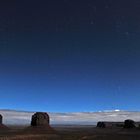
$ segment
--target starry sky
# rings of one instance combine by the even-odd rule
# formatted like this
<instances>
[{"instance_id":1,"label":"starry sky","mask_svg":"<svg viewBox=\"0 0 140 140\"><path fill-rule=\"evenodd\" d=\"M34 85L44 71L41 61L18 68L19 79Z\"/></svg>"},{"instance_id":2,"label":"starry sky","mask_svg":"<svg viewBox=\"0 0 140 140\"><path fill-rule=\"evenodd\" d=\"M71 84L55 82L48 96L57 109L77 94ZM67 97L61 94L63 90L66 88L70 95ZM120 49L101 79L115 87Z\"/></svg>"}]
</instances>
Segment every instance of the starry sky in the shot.
<instances>
[{"instance_id":1,"label":"starry sky","mask_svg":"<svg viewBox=\"0 0 140 140\"><path fill-rule=\"evenodd\" d=\"M140 32L140 0L19 0L1 0L0 3L0 108L35 111L66 112L110 110L120 109L121 110L140 110Z\"/></svg>"}]
</instances>

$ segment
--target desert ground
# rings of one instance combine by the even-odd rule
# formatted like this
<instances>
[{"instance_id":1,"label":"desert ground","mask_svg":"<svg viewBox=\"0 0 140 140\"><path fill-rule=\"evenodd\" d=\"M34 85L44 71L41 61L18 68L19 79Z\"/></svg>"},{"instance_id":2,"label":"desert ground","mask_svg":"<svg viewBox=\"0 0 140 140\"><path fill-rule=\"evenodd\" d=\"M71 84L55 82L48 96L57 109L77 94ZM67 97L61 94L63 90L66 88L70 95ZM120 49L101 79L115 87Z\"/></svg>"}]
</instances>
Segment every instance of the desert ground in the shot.
<instances>
[{"instance_id":1,"label":"desert ground","mask_svg":"<svg viewBox=\"0 0 140 140\"><path fill-rule=\"evenodd\" d=\"M0 136L0 140L140 140L140 129L138 128L129 129L119 128L97 128L94 126L81 126L75 125L77 126L71 125L55 125L53 127L55 131L54 133L42 132L44 131L37 132L33 130L31 131L26 131L26 127L20 126L9 126L9 130L5 131L2 131L1 129Z\"/></svg>"}]
</instances>

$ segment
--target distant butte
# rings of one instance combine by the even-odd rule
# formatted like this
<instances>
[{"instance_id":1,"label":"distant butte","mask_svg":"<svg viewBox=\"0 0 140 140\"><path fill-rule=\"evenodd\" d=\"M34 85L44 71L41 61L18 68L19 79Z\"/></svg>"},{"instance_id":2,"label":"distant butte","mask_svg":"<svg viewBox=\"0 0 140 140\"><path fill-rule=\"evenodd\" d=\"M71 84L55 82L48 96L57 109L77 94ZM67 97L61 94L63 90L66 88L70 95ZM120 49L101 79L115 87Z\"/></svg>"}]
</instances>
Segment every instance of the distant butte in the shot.
<instances>
[{"instance_id":1,"label":"distant butte","mask_svg":"<svg viewBox=\"0 0 140 140\"><path fill-rule=\"evenodd\" d=\"M36 133L54 133L55 131L54 130L50 125L50 118L48 114L44 112L36 112L36 113L32 115L31 121L31 125L26 129Z\"/></svg>"},{"instance_id":2,"label":"distant butte","mask_svg":"<svg viewBox=\"0 0 140 140\"><path fill-rule=\"evenodd\" d=\"M32 126L47 126L48 128L50 120L50 119L48 114L46 113L40 112L36 112L33 116L32 114L31 125Z\"/></svg>"}]
</instances>

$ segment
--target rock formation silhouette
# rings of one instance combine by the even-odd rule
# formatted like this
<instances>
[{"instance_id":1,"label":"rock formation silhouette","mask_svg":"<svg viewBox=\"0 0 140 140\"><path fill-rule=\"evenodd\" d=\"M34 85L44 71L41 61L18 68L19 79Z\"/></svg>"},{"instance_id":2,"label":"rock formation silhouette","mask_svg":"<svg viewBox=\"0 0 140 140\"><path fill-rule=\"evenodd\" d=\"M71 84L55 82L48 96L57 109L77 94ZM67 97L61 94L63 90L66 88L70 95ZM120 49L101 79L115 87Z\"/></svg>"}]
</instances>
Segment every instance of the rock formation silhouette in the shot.
<instances>
[{"instance_id":1,"label":"rock formation silhouette","mask_svg":"<svg viewBox=\"0 0 140 140\"><path fill-rule=\"evenodd\" d=\"M46 113L40 112L36 112L33 116L32 114L31 126L49 126L49 115Z\"/></svg>"},{"instance_id":2,"label":"rock formation silhouette","mask_svg":"<svg viewBox=\"0 0 140 140\"><path fill-rule=\"evenodd\" d=\"M1 114L0 115L0 124L2 124L2 120L3 118Z\"/></svg>"},{"instance_id":3,"label":"rock formation silhouette","mask_svg":"<svg viewBox=\"0 0 140 140\"><path fill-rule=\"evenodd\" d=\"M135 122L133 120L129 119L128 119L124 121L124 128L135 128L136 126L135 127Z\"/></svg>"},{"instance_id":4,"label":"rock formation silhouette","mask_svg":"<svg viewBox=\"0 0 140 140\"><path fill-rule=\"evenodd\" d=\"M98 122L97 125L98 128L105 128L106 126L107 125L103 122Z\"/></svg>"},{"instance_id":5,"label":"rock formation silhouette","mask_svg":"<svg viewBox=\"0 0 140 140\"><path fill-rule=\"evenodd\" d=\"M0 113L0 131L5 131L6 129L6 132L9 128L5 125L3 123L3 117Z\"/></svg>"},{"instance_id":6,"label":"rock formation silhouette","mask_svg":"<svg viewBox=\"0 0 140 140\"><path fill-rule=\"evenodd\" d=\"M31 123L30 127L26 128L26 132L27 131L31 133L33 132L34 133L55 133L55 130L51 127L49 123L50 123L50 118L48 114L44 112L36 112L36 113L32 115L31 122Z\"/></svg>"}]
</instances>

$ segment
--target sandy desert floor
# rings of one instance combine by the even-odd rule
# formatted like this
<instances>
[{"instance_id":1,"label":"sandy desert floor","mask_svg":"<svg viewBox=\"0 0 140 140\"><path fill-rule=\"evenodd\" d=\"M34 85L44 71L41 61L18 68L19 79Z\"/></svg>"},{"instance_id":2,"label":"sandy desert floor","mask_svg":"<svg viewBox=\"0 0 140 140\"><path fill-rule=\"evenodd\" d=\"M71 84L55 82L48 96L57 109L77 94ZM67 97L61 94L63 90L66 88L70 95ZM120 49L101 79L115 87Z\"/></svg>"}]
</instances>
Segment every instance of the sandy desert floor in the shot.
<instances>
[{"instance_id":1,"label":"sandy desert floor","mask_svg":"<svg viewBox=\"0 0 140 140\"><path fill-rule=\"evenodd\" d=\"M54 126L54 128L56 131L56 132L52 134L50 132L49 134L42 132L44 133L29 132L24 131L24 128L15 126L13 127L11 127L11 129L7 131L0 132L0 140L140 140L140 129L137 128L133 129L114 128L97 128L90 126Z\"/></svg>"}]
</instances>

